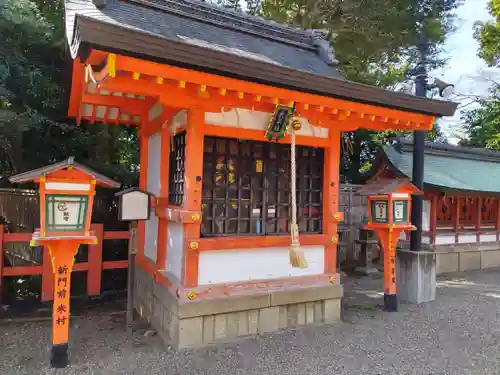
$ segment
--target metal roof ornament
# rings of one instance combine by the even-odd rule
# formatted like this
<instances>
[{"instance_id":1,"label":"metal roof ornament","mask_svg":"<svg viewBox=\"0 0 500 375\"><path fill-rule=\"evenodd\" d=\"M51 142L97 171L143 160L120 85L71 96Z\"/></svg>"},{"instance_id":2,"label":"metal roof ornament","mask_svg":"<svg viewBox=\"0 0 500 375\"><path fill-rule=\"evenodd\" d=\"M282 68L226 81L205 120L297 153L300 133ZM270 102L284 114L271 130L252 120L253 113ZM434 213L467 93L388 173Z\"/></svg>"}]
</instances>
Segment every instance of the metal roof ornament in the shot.
<instances>
[{"instance_id":1,"label":"metal roof ornament","mask_svg":"<svg viewBox=\"0 0 500 375\"><path fill-rule=\"evenodd\" d=\"M334 37L337 35L331 34L328 30L324 29L310 29L306 31L311 35L313 45L316 47L318 55L329 65L338 65L339 63L335 56L334 49L331 42L328 37L330 35Z\"/></svg>"}]
</instances>

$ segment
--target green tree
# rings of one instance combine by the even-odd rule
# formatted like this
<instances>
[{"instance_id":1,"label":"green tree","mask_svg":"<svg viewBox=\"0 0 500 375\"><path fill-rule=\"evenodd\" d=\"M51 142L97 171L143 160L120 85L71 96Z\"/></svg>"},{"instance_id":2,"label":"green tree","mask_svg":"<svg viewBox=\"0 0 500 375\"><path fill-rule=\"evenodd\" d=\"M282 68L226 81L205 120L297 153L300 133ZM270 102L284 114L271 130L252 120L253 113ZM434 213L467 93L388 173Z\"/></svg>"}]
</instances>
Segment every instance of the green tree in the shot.
<instances>
[{"instance_id":1,"label":"green tree","mask_svg":"<svg viewBox=\"0 0 500 375\"><path fill-rule=\"evenodd\" d=\"M466 113L463 119L465 122L466 137L460 141L460 144L465 146L492 149L500 151L500 85L495 85L490 91L489 96L485 99L479 101L478 107Z\"/></svg>"},{"instance_id":2,"label":"green tree","mask_svg":"<svg viewBox=\"0 0 500 375\"><path fill-rule=\"evenodd\" d=\"M463 2L459 0L322 0L318 1L304 0L262 0L262 13L265 17L306 29L317 28L328 30L339 64L339 68L349 80L393 90L397 84L406 80L405 71L423 61L429 70L441 66L446 62L440 55L445 38L454 28L454 10ZM379 145L395 134L405 135L401 132L386 132L380 133L361 130L345 135L345 143L350 146L344 147L343 164L344 173L349 181L359 182L362 177L360 172L369 166ZM428 133L428 139L435 140L444 138L437 127L434 132Z\"/></svg>"},{"instance_id":3,"label":"green tree","mask_svg":"<svg viewBox=\"0 0 500 375\"><path fill-rule=\"evenodd\" d=\"M493 21L483 22L477 22L475 26L475 37L478 41L480 46L478 53L479 56L484 59L489 66L500 66L500 0L491 0L488 5L489 12L493 17Z\"/></svg>"},{"instance_id":4,"label":"green tree","mask_svg":"<svg viewBox=\"0 0 500 375\"><path fill-rule=\"evenodd\" d=\"M106 126L99 124L76 126L73 120L66 117L66 109L64 100L69 94L62 85L68 72L69 60L65 50L62 2L49 0L0 0L0 32L2 39L0 46L0 174L4 176L54 162L68 156L73 155L79 160L127 183L135 183L138 160L138 149L135 131L131 128Z\"/></svg>"}]
</instances>

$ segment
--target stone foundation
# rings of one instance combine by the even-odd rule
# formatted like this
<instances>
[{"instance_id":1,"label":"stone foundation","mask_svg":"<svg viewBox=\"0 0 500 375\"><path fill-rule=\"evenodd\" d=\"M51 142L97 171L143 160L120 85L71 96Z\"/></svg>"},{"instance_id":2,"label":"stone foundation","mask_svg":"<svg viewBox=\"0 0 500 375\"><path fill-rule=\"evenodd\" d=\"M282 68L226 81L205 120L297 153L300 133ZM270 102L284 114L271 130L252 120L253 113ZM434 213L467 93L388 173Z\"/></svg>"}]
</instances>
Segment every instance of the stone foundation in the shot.
<instances>
[{"instance_id":1,"label":"stone foundation","mask_svg":"<svg viewBox=\"0 0 500 375\"><path fill-rule=\"evenodd\" d=\"M294 290L264 292L258 295L250 295L193 301L182 303L165 288L154 281L147 273L136 267L135 292L135 309L158 333L166 343L177 349L202 346L214 343L230 341L240 337L255 335L311 324L321 324L339 321L341 316L341 301L343 290L341 285L333 285Z\"/></svg>"},{"instance_id":2,"label":"stone foundation","mask_svg":"<svg viewBox=\"0 0 500 375\"><path fill-rule=\"evenodd\" d=\"M488 244L478 244L450 246L439 246L435 248L437 267L437 274L441 274L453 272L473 270L493 268L500 267L500 244L496 243L492 243Z\"/></svg>"}]
</instances>

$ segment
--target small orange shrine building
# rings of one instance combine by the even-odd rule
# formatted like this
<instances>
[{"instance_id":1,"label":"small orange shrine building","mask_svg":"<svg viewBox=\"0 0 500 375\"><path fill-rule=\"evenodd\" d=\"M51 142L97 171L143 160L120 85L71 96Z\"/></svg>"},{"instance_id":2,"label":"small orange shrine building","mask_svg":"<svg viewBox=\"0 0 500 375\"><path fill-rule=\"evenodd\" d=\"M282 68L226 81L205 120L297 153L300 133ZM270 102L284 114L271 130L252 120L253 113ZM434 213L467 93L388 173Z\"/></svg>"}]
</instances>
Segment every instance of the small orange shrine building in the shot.
<instances>
[{"instance_id":1,"label":"small orange shrine building","mask_svg":"<svg viewBox=\"0 0 500 375\"><path fill-rule=\"evenodd\" d=\"M138 226L139 247L137 256L135 298L137 312L151 323L165 341L176 347L189 347L313 323L327 323L340 319L341 286L336 267L338 235L337 227L343 216L338 211L340 144L342 132L363 128L378 130L396 129L430 130L436 117L453 115L457 105L447 102L430 100L349 82L338 71L334 54L322 31L300 30L192 0L65 0L67 39L74 60L69 115L81 121L130 124L138 127L140 142L140 187L156 196L155 215ZM289 262L290 234L290 135L277 142L268 142L265 135L277 104L294 107L294 119L302 125L296 136L297 199L300 242L308 264L307 269L293 268Z\"/></svg>"}]
</instances>

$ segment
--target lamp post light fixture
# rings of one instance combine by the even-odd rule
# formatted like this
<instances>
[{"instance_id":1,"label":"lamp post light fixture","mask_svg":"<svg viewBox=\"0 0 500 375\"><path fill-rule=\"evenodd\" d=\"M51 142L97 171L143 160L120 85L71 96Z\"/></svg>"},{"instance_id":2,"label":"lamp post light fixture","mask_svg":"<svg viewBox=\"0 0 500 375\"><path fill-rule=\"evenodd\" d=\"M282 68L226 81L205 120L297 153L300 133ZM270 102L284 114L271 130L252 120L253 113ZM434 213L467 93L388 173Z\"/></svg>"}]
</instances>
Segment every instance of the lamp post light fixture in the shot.
<instances>
[{"instance_id":1,"label":"lamp post light fixture","mask_svg":"<svg viewBox=\"0 0 500 375\"><path fill-rule=\"evenodd\" d=\"M10 183L19 183L34 182L39 184L40 192L40 229L33 234L30 246L48 246L50 254L54 279L52 347L50 362L52 367L59 368L67 367L68 362L68 354L71 283L71 276L76 254L81 244L97 244L97 238L94 233L90 231L91 217L96 185L113 188L118 188L121 184L98 173L83 165L76 163L71 156L65 161L20 174L9 178Z\"/></svg>"}]
</instances>

